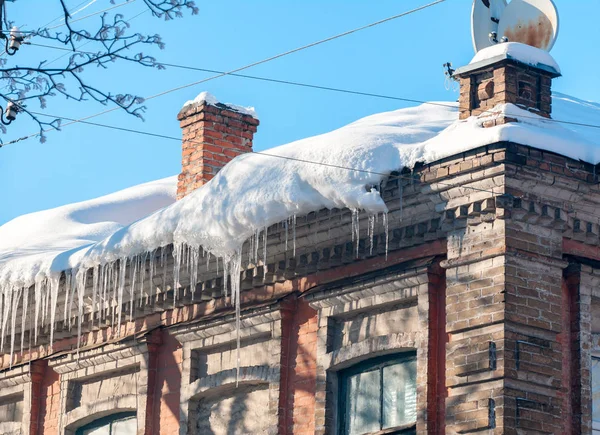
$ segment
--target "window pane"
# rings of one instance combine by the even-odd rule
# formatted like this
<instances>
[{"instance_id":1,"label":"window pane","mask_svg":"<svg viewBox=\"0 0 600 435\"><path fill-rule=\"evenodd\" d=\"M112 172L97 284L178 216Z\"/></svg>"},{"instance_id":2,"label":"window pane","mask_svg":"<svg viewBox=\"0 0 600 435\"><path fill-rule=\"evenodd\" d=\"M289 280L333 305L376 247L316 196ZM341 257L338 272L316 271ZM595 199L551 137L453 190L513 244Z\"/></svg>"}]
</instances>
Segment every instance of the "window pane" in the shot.
<instances>
[{"instance_id":1,"label":"window pane","mask_svg":"<svg viewBox=\"0 0 600 435\"><path fill-rule=\"evenodd\" d=\"M416 359L389 366L383 368L383 428L390 428L404 425L416 422Z\"/></svg>"},{"instance_id":2,"label":"window pane","mask_svg":"<svg viewBox=\"0 0 600 435\"><path fill-rule=\"evenodd\" d=\"M592 358L592 386L593 406L593 410L592 414L594 422L600 422L600 359Z\"/></svg>"},{"instance_id":3,"label":"window pane","mask_svg":"<svg viewBox=\"0 0 600 435\"><path fill-rule=\"evenodd\" d=\"M346 411L348 435L358 435L380 430L380 369L358 374L349 377L347 381Z\"/></svg>"},{"instance_id":4,"label":"window pane","mask_svg":"<svg viewBox=\"0 0 600 435\"><path fill-rule=\"evenodd\" d=\"M111 435L126 435L135 434L137 431L137 421L136 417L129 417L129 418L116 421L112 424L112 428Z\"/></svg>"},{"instance_id":5,"label":"window pane","mask_svg":"<svg viewBox=\"0 0 600 435\"><path fill-rule=\"evenodd\" d=\"M83 431L83 435L110 435L110 423L107 423L106 425L92 429L85 430Z\"/></svg>"}]
</instances>

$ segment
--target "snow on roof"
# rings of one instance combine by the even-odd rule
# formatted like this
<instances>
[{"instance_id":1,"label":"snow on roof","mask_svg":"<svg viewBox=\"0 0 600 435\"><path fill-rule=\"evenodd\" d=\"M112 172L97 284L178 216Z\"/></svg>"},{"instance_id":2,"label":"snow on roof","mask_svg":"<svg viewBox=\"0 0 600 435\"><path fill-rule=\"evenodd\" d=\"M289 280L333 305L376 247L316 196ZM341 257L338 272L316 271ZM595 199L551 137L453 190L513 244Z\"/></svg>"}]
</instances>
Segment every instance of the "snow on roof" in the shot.
<instances>
[{"instance_id":1,"label":"snow on roof","mask_svg":"<svg viewBox=\"0 0 600 435\"><path fill-rule=\"evenodd\" d=\"M478 52L471 61L467 67L460 68L455 72L458 74L479 67L505 59L511 59L535 67L555 72L560 75L561 72L560 67L549 52L526 44L515 42L509 42L505 43L499 43L486 48Z\"/></svg>"},{"instance_id":2,"label":"snow on roof","mask_svg":"<svg viewBox=\"0 0 600 435\"><path fill-rule=\"evenodd\" d=\"M215 178L180 201L174 202L176 177L142 185L97 199L20 217L0 227L0 288L32 285L35 281L71 268L88 267L134 256L169 244L199 246L228 262L241 248L242 244L259 230L297 215L301 215L324 208L349 208L374 214L386 211L386 206L376 190L365 187L378 185L386 174L421 161L430 162L497 141L511 141L559 153L569 157L595 163L600 161L599 139L593 129L550 121L510 105L499 106L494 111L518 118L520 122L489 128L481 128L482 122L494 113L458 122L456 106L451 103L435 103L369 116L329 133L301 140L260 153L250 153L239 156L221 170ZM556 93L553 106L557 120L600 124L600 105ZM361 170L351 172L338 166ZM302 161L320 162L326 165L311 164Z\"/></svg>"},{"instance_id":3,"label":"snow on roof","mask_svg":"<svg viewBox=\"0 0 600 435\"><path fill-rule=\"evenodd\" d=\"M16 286L29 285L38 273L45 275L49 270L63 267L63 264L51 265L65 253L73 252L99 242L124 227L144 217L157 210L174 203L176 199L177 177L173 176L133 187L91 200L71 204L18 217L0 227L0 287L8 282Z\"/></svg>"},{"instance_id":4,"label":"snow on roof","mask_svg":"<svg viewBox=\"0 0 600 435\"><path fill-rule=\"evenodd\" d=\"M192 106L199 106L206 102L207 105L216 106L221 105L226 106L233 111L243 114L249 115L257 119L259 119L254 107L248 107L240 106L229 103L222 103L213 95L206 91L199 94L195 99L187 101L182 107L182 111L187 109Z\"/></svg>"}]
</instances>

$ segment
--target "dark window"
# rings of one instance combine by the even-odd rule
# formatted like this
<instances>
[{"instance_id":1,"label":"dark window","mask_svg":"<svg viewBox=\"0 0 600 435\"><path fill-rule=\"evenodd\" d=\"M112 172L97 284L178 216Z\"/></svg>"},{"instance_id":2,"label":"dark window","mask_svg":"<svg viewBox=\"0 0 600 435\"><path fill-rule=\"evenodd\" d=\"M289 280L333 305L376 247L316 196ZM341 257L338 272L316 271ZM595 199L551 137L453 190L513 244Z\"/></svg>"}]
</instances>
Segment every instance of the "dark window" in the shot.
<instances>
[{"instance_id":1,"label":"dark window","mask_svg":"<svg viewBox=\"0 0 600 435\"><path fill-rule=\"evenodd\" d=\"M388 356L367 361L352 367L340 373L340 412L341 418L340 433L346 435L356 435L369 434L381 432L387 434L408 434L415 433L417 396L416 391L416 356L414 352L407 354Z\"/></svg>"},{"instance_id":2,"label":"dark window","mask_svg":"<svg viewBox=\"0 0 600 435\"><path fill-rule=\"evenodd\" d=\"M137 421L135 412L124 412L110 415L99 419L80 428L76 431L76 435L127 435L137 433Z\"/></svg>"}]
</instances>

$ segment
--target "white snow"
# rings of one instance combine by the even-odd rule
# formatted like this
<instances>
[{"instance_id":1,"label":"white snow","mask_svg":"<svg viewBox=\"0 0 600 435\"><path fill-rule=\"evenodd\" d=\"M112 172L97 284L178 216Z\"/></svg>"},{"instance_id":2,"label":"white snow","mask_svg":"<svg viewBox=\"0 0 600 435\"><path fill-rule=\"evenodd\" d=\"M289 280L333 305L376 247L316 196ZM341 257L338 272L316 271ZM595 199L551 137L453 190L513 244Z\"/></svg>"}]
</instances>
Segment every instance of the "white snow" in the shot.
<instances>
[{"instance_id":1,"label":"white snow","mask_svg":"<svg viewBox=\"0 0 600 435\"><path fill-rule=\"evenodd\" d=\"M255 119L259 119L254 107L247 107L236 105L229 103L221 103L215 96L208 92L204 91L198 95L195 99L187 101L183 106L181 110L187 109L191 106L199 106L205 103L208 105L216 106L219 104L226 106L233 111L243 114L249 115L255 118Z\"/></svg>"},{"instance_id":2,"label":"white snow","mask_svg":"<svg viewBox=\"0 0 600 435\"><path fill-rule=\"evenodd\" d=\"M486 48L478 52L471 61L470 65L503 56L529 65L536 66L544 65L553 68L556 72L560 73L560 68L558 64L548 52L532 46L516 42L509 42L505 43L499 43Z\"/></svg>"},{"instance_id":3,"label":"white snow","mask_svg":"<svg viewBox=\"0 0 600 435\"><path fill-rule=\"evenodd\" d=\"M51 270L63 268L65 264L57 261L61 254L72 252L100 241L133 222L157 210L175 202L177 177L175 176L143 184L98 198L21 216L0 226L0 287L9 283L15 287L31 285L38 273L45 275Z\"/></svg>"},{"instance_id":4,"label":"white snow","mask_svg":"<svg viewBox=\"0 0 600 435\"><path fill-rule=\"evenodd\" d=\"M124 299L142 297L144 279L148 283L156 269L154 257L145 254L174 244L175 278L178 282L179 268L186 264L195 282L201 250L221 259L225 279L236 277L231 283L234 301L239 301L239 275L243 242L251 240L255 260L259 260L260 242L264 258L264 228L285 221L290 227L289 239L295 241L295 217L324 208L351 208L358 222L358 211L363 210L371 216L382 213L385 226L387 207L374 187L391 171L414 166L417 161L430 162L497 141L511 141L555 152L592 163L600 163L600 146L596 129L553 122L511 105L500 106L480 117L459 122L455 103L433 103L425 105L373 115L326 134L301 140L259 153L242 154L226 166L208 183L183 199L175 202L176 176L146 184L100 198L20 217L0 227L0 301L5 300L0 315L0 335L5 335L10 304L22 297L24 288L35 284L35 330L39 322L55 324L60 273L67 270L67 283L68 303L60 307L66 320L74 304L82 311L87 268L94 267L92 303L121 307ZM557 94L554 99L555 118L559 120L600 124L600 105ZM482 122L500 114L518 118L520 122L483 129ZM138 287L125 296L124 285L127 264ZM146 276L146 260L151 262ZM118 309L116 322L122 317ZM375 218L369 218L370 229Z\"/></svg>"}]
</instances>

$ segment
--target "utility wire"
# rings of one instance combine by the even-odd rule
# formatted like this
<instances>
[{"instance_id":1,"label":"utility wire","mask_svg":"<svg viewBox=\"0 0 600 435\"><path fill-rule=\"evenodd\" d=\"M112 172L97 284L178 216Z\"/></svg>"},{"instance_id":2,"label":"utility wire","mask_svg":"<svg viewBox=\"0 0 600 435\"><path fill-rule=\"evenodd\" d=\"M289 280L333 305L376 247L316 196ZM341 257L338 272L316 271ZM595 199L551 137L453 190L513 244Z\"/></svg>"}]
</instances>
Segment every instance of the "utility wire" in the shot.
<instances>
[{"instance_id":1,"label":"utility wire","mask_svg":"<svg viewBox=\"0 0 600 435\"><path fill-rule=\"evenodd\" d=\"M382 94L374 93L324 86L300 82L250 75L234 73L228 73L223 71L162 62L156 62L161 65L174 68L225 75L254 80L281 84L315 89L355 95L371 97L412 103L429 105L448 108L455 108L456 106L451 104L427 101L420 100ZM570 125L594 128L600 129L600 125L576 122L551 118L542 120L545 122L552 122ZM30 45L64 51L73 52L71 49L49 45L31 43ZM533 119L540 120L537 116L519 115L520 118ZM495 113L492 108L481 113ZM84 54L95 54L90 52L77 51L75 51Z\"/></svg>"},{"instance_id":2,"label":"utility wire","mask_svg":"<svg viewBox=\"0 0 600 435\"><path fill-rule=\"evenodd\" d=\"M224 76L229 75L257 66L312 47L373 27L399 18L404 17L447 1L445 0L437 0L433 2L419 7L354 29L323 39L267 58L235 69L227 72L220 73L202 80L180 86L146 97L145 100L151 100L179 90L217 79ZM114 107L104 111L62 125L62 127L74 124L78 121L83 121L115 111L120 109L120 107ZM41 134L38 132L5 143L4 145L8 145L23 141ZM51 131L54 129L47 129L43 132Z\"/></svg>"},{"instance_id":3,"label":"utility wire","mask_svg":"<svg viewBox=\"0 0 600 435\"><path fill-rule=\"evenodd\" d=\"M286 160L344 170L388 177L392 179L414 180L411 176L395 175L374 171L315 161L286 156L260 151L253 151L252 154L259 155ZM39 112L32 112L33 114L41 116L66 119L75 123L80 123L103 128L148 136L181 142L182 138L178 137L128 128L121 127L89 121L83 121L72 118L60 117ZM456 184L440 182L433 183L449 187L460 187L477 191L489 193L495 196L498 192L490 190ZM205 144L205 142L185 139L185 142L201 145Z\"/></svg>"}]
</instances>

